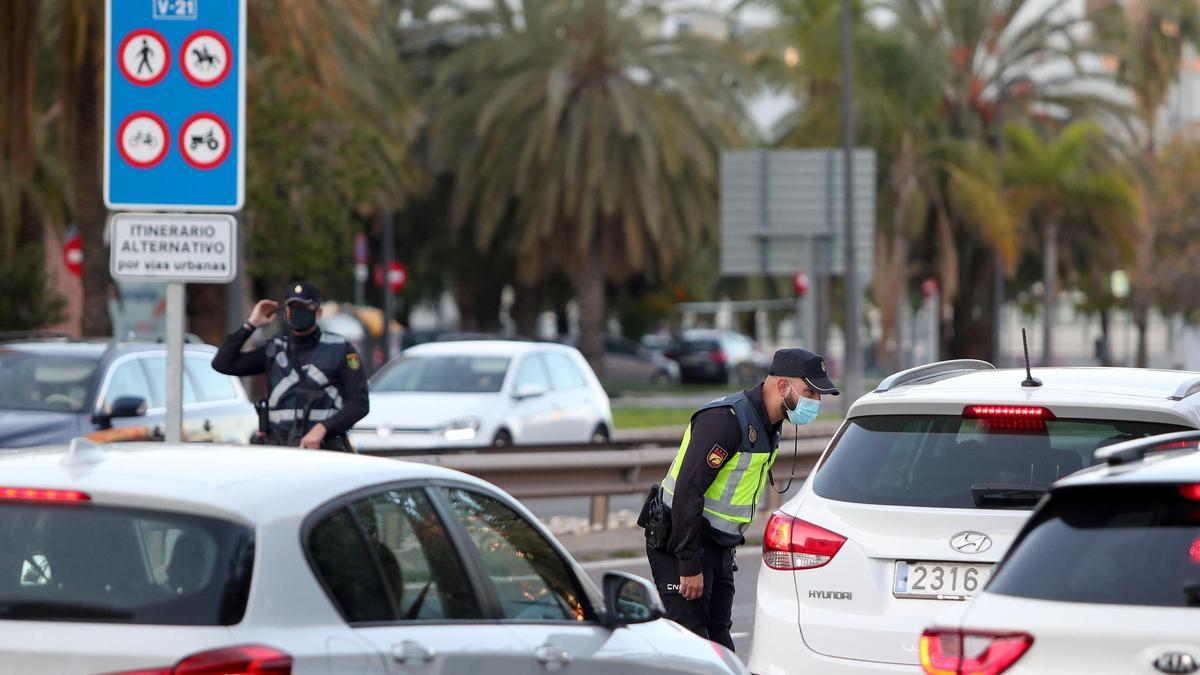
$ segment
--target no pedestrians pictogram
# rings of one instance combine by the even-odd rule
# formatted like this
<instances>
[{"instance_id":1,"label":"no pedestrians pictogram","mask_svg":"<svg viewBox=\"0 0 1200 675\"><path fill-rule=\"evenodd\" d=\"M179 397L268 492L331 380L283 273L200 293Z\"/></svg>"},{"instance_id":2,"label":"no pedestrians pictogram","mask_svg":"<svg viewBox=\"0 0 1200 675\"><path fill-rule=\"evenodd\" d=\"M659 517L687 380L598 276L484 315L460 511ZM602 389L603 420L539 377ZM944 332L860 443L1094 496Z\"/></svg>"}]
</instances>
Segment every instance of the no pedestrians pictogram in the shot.
<instances>
[{"instance_id":1,"label":"no pedestrians pictogram","mask_svg":"<svg viewBox=\"0 0 1200 675\"><path fill-rule=\"evenodd\" d=\"M166 39L158 32L148 29L139 29L131 32L123 39L117 49L116 60L123 75L132 83L139 86L150 86L156 84L166 76L170 63L170 54Z\"/></svg>"}]
</instances>

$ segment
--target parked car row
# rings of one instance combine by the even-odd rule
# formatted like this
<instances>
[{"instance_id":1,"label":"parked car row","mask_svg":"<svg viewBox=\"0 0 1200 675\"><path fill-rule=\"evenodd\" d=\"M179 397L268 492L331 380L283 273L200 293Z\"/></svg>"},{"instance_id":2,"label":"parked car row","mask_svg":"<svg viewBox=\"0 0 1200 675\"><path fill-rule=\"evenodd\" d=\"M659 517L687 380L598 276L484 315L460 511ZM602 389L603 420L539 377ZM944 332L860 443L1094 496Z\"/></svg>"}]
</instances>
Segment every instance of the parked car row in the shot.
<instances>
[{"instance_id":1,"label":"parked car row","mask_svg":"<svg viewBox=\"0 0 1200 675\"><path fill-rule=\"evenodd\" d=\"M912 672L917 666L929 673L1193 673L1200 662L1200 640L1195 614L1200 598L1200 455L1168 459L1160 450L1194 450L1200 437L1200 373L1127 369L1041 369L1036 382L1023 371L995 369L981 361L953 361L921 367L886 378L875 391L857 401L800 492L771 517L765 531L749 669L756 673Z\"/></svg>"}]
</instances>

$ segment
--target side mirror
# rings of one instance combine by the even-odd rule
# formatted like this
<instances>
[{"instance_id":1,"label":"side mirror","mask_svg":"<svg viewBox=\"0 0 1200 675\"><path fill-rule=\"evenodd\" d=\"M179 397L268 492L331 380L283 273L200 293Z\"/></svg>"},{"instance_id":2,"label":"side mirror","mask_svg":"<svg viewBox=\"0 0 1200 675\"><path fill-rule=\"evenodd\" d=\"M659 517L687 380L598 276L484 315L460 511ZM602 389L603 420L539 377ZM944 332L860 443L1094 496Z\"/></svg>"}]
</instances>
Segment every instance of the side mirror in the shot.
<instances>
[{"instance_id":1,"label":"side mirror","mask_svg":"<svg viewBox=\"0 0 1200 675\"><path fill-rule=\"evenodd\" d=\"M110 428L112 419L138 417L144 415L148 406L144 398L135 396L118 397L106 407L104 411L93 416L93 422L102 429Z\"/></svg>"},{"instance_id":2,"label":"side mirror","mask_svg":"<svg viewBox=\"0 0 1200 675\"><path fill-rule=\"evenodd\" d=\"M544 386L536 384L523 384L518 387L514 396L517 400L521 400L538 397L543 395L547 392Z\"/></svg>"},{"instance_id":3,"label":"side mirror","mask_svg":"<svg viewBox=\"0 0 1200 675\"><path fill-rule=\"evenodd\" d=\"M603 623L608 629L657 620L665 615L665 610L655 587L652 583L643 578L625 572L607 572L604 577L602 583L606 608Z\"/></svg>"}]
</instances>

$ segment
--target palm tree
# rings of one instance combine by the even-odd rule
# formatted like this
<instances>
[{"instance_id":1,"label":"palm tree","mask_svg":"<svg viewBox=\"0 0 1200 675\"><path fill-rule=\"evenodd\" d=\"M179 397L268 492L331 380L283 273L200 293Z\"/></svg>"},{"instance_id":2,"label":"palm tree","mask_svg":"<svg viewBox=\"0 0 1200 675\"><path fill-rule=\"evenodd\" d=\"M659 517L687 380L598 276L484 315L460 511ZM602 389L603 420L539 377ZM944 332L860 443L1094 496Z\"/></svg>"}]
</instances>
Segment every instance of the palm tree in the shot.
<instances>
[{"instance_id":1,"label":"palm tree","mask_svg":"<svg viewBox=\"0 0 1200 675\"><path fill-rule=\"evenodd\" d=\"M1159 227L1156 215L1153 182L1158 173L1158 116L1178 73L1184 45L1200 46L1200 9L1195 2L1175 0L1139 0L1134 2L1110 3L1094 11L1090 17L1095 25L1098 47L1117 57L1116 81L1132 91L1138 125L1135 138L1143 163L1141 179L1138 186L1141 216L1133 279L1134 319L1138 332L1136 365L1144 368L1148 363L1146 332L1157 272L1155 262L1155 240Z\"/></svg>"},{"instance_id":2,"label":"palm tree","mask_svg":"<svg viewBox=\"0 0 1200 675\"><path fill-rule=\"evenodd\" d=\"M1060 244L1087 239L1118 243L1128 240L1128 225L1137 211L1135 193L1129 181L1105 163L1095 150L1105 137L1103 129L1093 121L1081 121L1069 125L1054 137L1045 140L1031 126L1015 124L1006 125L1007 150L1003 168L1008 195L1017 212L1041 225L1042 234L1041 243L1043 278L1043 361L1045 365L1054 365L1053 336L1055 305L1059 289Z\"/></svg>"},{"instance_id":3,"label":"palm tree","mask_svg":"<svg viewBox=\"0 0 1200 675\"><path fill-rule=\"evenodd\" d=\"M430 107L438 113L431 128L433 153L440 166L455 174L454 226L471 222L477 245L484 249L511 212L518 223L519 278L539 280L552 270L565 270L575 290L581 313L581 350L602 375L606 280L622 280L635 273L665 269L713 234L719 149L739 142L744 116L734 85L741 67L711 42L698 37L663 40L644 33L645 11L627 0L526 1L517 17L501 9L489 15L482 38L449 57L439 73Z\"/></svg>"}]
</instances>

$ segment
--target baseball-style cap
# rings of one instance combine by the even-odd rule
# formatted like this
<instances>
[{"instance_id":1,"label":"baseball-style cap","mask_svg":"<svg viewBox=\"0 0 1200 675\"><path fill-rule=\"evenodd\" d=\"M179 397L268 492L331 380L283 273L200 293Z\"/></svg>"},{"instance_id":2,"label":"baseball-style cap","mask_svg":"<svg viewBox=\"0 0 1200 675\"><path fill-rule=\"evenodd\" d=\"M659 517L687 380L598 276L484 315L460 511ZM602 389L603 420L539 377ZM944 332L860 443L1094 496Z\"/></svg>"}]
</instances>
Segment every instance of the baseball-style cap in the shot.
<instances>
[{"instance_id":1,"label":"baseball-style cap","mask_svg":"<svg viewBox=\"0 0 1200 675\"><path fill-rule=\"evenodd\" d=\"M823 357L803 349L780 349L774 355L769 375L784 377L798 377L803 379L814 389L822 394L839 395L840 392L828 376L826 365Z\"/></svg>"},{"instance_id":2,"label":"baseball-style cap","mask_svg":"<svg viewBox=\"0 0 1200 675\"><path fill-rule=\"evenodd\" d=\"M295 300L300 300L306 303L314 303L319 306L321 302L320 290L313 284L303 281L296 281L288 285L284 301L285 304L290 301Z\"/></svg>"}]
</instances>

